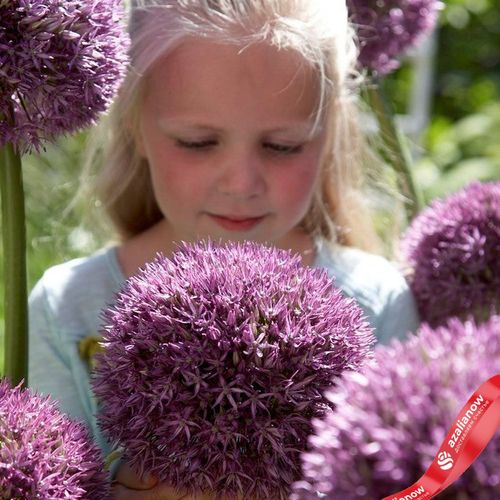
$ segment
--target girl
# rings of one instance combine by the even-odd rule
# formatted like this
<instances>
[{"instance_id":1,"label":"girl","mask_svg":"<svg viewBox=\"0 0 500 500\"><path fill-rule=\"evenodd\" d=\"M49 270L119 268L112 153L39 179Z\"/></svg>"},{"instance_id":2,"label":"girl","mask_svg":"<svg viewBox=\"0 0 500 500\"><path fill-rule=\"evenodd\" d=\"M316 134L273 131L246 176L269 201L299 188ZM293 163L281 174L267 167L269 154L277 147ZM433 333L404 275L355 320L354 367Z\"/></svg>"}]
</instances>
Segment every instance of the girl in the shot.
<instances>
[{"instance_id":1,"label":"girl","mask_svg":"<svg viewBox=\"0 0 500 500\"><path fill-rule=\"evenodd\" d=\"M96 404L90 390L88 363L78 353L85 338L99 333L101 309L110 304L123 282L160 251L168 255L179 241L193 241L207 237L224 240L253 240L291 250L301 256L304 265L325 267L345 294L358 300L382 343L416 329L418 322L413 299L400 273L387 261L366 251L374 248L375 234L366 204L360 161L361 140L357 122L354 70L356 52L344 2L339 0L166 0L137 2L131 9L130 30L132 39L130 71L111 112L95 138L99 140L88 163L99 168L95 181L98 198L119 237L117 244L88 257L50 268L32 291L30 306L30 382L33 387L58 399L63 410L86 423L103 450L109 451L95 423ZM117 473L116 498L178 498L168 486L138 478L123 465Z\"/></svg>"}]
</instances>

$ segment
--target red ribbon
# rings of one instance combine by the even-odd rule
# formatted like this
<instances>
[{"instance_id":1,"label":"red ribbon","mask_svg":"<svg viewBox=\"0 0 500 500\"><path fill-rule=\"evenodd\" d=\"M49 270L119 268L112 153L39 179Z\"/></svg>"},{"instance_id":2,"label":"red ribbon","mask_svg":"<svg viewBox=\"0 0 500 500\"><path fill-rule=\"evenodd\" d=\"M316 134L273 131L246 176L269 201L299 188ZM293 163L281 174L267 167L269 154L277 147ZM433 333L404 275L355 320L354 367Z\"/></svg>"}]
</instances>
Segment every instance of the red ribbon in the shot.
<instances>
[{"instance_id":1,"label":"red ribbon","mask_svg":"<svg viewBox=\"0 0 500 500\"><path fill-rule=\"evenodd\" d=\"M440 493L461 476L474 461L493 437L500 424L500 374L497 374L482 384L470 398L464 406L449 431L433 461L423 476L410 487L386 497L381 500L412 500L429 499Z\"/></svg>"}]
</instances>

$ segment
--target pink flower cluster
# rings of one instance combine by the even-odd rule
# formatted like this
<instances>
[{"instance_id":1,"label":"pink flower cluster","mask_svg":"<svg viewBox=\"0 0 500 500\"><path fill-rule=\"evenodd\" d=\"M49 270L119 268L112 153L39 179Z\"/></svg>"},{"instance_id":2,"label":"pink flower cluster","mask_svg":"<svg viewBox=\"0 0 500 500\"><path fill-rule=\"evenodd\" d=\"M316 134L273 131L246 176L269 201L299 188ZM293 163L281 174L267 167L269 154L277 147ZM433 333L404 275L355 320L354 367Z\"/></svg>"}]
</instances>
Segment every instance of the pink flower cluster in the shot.
<instances>
[{"instance_id":1,"label":"pink flower cluster","mask_svg":"<svg viewBox=\"0 0 500 500\"><path fill-rule=\"evenodd\" d=\"M99 113L105 111L120 84L125 72L129 42L123 22L124 13L121 0L78 1L74 0L46 0L42 2L30 0L0 0L0 146L11 142L19 152L27 152L33 149L38 150L44 140L51 140L60 134L73 132L94 122Z\"/></svg>"},{"instance_id":2,"label":"pink flower cluster","mask_svg":"<svg viewBox=\"0 0 500 500\"><path fill-rule=\"evenodd\" d=\"M193 491L205 491L256 499L286 499L300 474L300 454L306 447L312 418L321 416L331 405L323 394L345 370L357 370L368 355L374 338L360 308L333 286L331 279L324 270L302 267L299 258L285 251L248 242L217 247L209 243L182 246L170 260L160 256L129 281L119 295L115 305L105 312L104 352L99 361L93 387L101 403L100 424L107 437L125 448L125 457L138 471L147 471L176 486Z\"/></svg>"},{"instance_id":3,"label":"pink flower cluster","mask_svg":"<svg viewBox=\"0 0 500 500\"><path fill-rule=\"evenodd\" d=\"M99 450L91 441L83 424L72 421L57 410L55 402L17 387L13 389L5 379L0 384L0 499L81 500L108 500L110 493L110 481Z\"/></svg>"},{"instance_id":4,"label":"pink flower cluster","mask_svg":"<svg viewBox=\"0 0 500 500\"><path fill-rule=\"evenodd\" d=\"M402 55L412 47L417 44L419 40L435 26L442 2L435 0L347 0L351 21L356 29L360 48L359 62L363 67L368 68L380 74L385 74L391 72L399 66L398 57Z\"/></svg>"}]
</instances>

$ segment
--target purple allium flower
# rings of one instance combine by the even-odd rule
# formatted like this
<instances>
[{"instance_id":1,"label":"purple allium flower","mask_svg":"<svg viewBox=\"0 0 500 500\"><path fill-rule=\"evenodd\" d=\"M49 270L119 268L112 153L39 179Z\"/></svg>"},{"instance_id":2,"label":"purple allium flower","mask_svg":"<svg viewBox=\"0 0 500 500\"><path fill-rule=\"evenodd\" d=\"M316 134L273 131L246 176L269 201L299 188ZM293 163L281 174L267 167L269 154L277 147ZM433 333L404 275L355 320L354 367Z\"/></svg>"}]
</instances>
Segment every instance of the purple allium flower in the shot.
<instances>
[{"instance_id":1,"label":"purple allium flower","mask_svg":"<svg viewBox=\"0 0 500 500\"><path fill-rule=\"evenodd\" d=\"M357 370L369 354L374 337L359 307L335 288L324 270L301 267L299 258L287 252L249 242L218 247L209 242L182 246L170 260L160 256L129 281L119 295L114 306L105 312L104 352L98 361L94 389L101 403L100 424L110 439L126 449L125 459L140 472L149 471L168 483L193 491L208 491L257 499L285 499L300 472L300 452L306 448L311 417L322 415L330 405L323 395L325 389L333 386L343 370Z\"/></svg>"},{"instance_id":2,"label":"purple allium flower","mask_svg":"<svg viewBox=\"0 0 500 500\"><path fill-rule=\"evenodd\" d=\"M422 326L418 333L404 342L394 341L388 346L379 346L375 352L375 362L366 368L362 374L347 374L334 393L330 392L329 397L337 408L321 420L314 420L315 433L309 437L312 451L303 456L304 480L297 484L297 493L291 498L305 500L318 498L314 491L324 492L326 499L380 499L410 486L422 476L436 455L447 433L463 406L479 385L500 371L500 316L494 316L487 322L477 326L471 319L463 323L453 317L446 325L433 330L427 325ZM462 477L439 495L440 499L498 500L500 491L500 439L494 439Z\"/></svg>"},{"instance_id":3,"label":"purple allium flower","mask_svg":"<svg viewBox=\"0 0 500 500\"><path fill-rule=\"evenodd\" d=\"M437 20L439 10L442 8L442 2L435 0L347 0L351 21L355 27L360 45L359 63L363 66L384 75L396 69L399 65L397 58L409 49L417 44L421 37L433 28Z\"/></svg>"},{"instance_id":4,"label":"purple allium flower","mask_svg":"<svg viewBox=\"0 0 500 500\"><path fill-rule=\"evenodd\" d=\"M458 192L442 200L435 201L415 218L403 237L401 244L402 257L407 261L412 273L409 277L410 285L416 298L422 319L434 326L442 323L452 316L466 317L472 314L478 320L489 317L493 311L500 311L500 181L485 183L475 182Z\"/></svg>"},{"instance_id":5,"label":"purple allium flower","mask_svg":"<svg viewBox=\"0 0 500 500\"><path fill-rule=\"evenodd\" d=\"M0 0L0 146L10 142L20 153L39 148L43 140L50 140L62 133L70 133L94 122L98 114L107 108L123 77L127 60L128 40L122 20L124 14L121 0L78 1L74 0Z\"/></svg>"},{"instance_id":6,"label":"purple allium flower","mask_svg":"<svg viewBox=\"0 0 500 500\"><path fill-rule=\"evenodd\" d=\"M109 498L110 490L108 474L103 471L104 465L99 449L90 440L83 424L72 421L58 410L55 403L48 398L34 394L29 390L18 387L12 388L7 380L1 380L0 385L0 500L23 499L56 500L71 499L104 500Z\"/></svg>"}]
</instances>

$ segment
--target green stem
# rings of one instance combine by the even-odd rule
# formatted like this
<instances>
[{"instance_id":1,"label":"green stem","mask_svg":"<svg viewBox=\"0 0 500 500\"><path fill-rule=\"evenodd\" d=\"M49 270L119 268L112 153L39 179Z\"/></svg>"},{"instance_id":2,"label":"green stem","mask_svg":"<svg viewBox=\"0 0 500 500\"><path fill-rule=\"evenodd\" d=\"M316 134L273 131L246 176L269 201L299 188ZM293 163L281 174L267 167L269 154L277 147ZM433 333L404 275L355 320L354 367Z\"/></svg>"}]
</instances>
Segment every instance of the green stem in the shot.
<instances>
[{"instance_id":1,"label":"green stem","mask_svg":"<svg viewBox=\"0 0 500 500\"><path fill-rule=\"evenodd\" d=\"M371 108L375 115L379 128L380 136L383 142L386 154L390 163L396 172L400 191L408 201L405 205L408 221L409 223L424 205L422 195L413 176L411 165L412 165L411 157L405 144L401 133L394 119L394 115L384 94L380 81L368 86L367 93L367 97Z\"/></svg>"},{"instance_id":2,"label":"green stem","mask_svg":"<svg viewBox=\"0 0 500 500\"><path fill-rule=\"evenodd\" d=\"M4 258L5 352L4 373L15 386L23 380L27 385L28 350L27 280L26 275L26 234L24 196L21 160L10 143L0 148L0 183L2 203L2 221Z\"/></svg>"}]
</instances>

